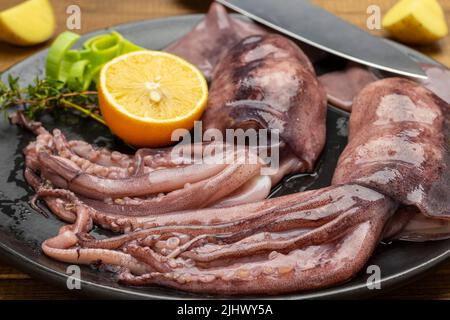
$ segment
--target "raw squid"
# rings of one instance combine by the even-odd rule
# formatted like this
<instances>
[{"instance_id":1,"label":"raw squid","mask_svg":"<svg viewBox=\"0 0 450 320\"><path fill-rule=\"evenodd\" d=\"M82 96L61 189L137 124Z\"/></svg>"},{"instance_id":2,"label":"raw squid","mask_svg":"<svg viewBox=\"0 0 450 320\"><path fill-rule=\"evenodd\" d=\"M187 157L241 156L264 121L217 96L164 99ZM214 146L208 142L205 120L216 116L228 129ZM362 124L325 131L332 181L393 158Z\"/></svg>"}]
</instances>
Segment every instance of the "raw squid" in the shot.
<instances>
[{"instance_id":1,"label":"raw squid","mask_svg":"<svg viewBox=\"0 0 450 320\"><path fill-rule=\"evenodd\" d=\"M344 70L339 70L327 73L318 77L319 81L326 90L329 103L332 105L347 111L351 111L351 109L354 97L367 85L377 80L377 77L365 67L362 66L355 63L350 62Z\"/></svg>"},{"instance_id":2,"label":"raw squid","mask_svg":"<svg viewBox=\"0 0 450 320\"><path fill-rule=\"evenodd\" d=\"M264 35L270 33L265 28L253 22L240 19L228 14L225 8L219 3L213 2L206 16L191 31L181 38L168 46L164 50L182 57L197 66L202 72L207 80L211 80L216 65L229 49L243 39L249 36L258 35ZM316 62L326 57L327 53L323 51L302 43L296 43L307 55L312 62Z\"/></svg>"},{"instance_id":3,"label":"raw squid","mask_svg":"<svg viewBox=\"0 0 450 320\"><path fill-rule=\"evenodd\" d=\"M247 148L235 149L227 149L215 159L213 155L203 163L185 164L190 159L184 158L170 157L173 153L165 154L166 160L157 159L158 166L154 165L154 153L141 159L140 151L135 155L135 159L129 158L124 166L102 165L74 154L70 147L73 143L64 143L65 147L61 149L61 145L65 140L59 130L54 130L53 136L37 123L31 123L18 113L13 121L30 128L38 134L36 141L25 148L26 164L28 169L41 173L42 177L56 187L72 190L77 193L82 200L97 209L105 208L106 212L140 216L160 214L166 212L199 208L215 204L220 205L221 201L226 199L234 204L251 201L252 197L266 197L270 190L259 190L258 186L239 193L242 199L234 199L233 194L242 187L248 187L247 183L260 176L261 169L264 165L261 159ZM229 164L221 158L225 157L231 152L235 160ZM122 159L128 156L115 153L114 159ZM135 171L142 161L142 172L137 175ZM97 152L105 158L107 152ZM163 161L168 167L160 167ZM207 148L202 145L199 149Z\"/></svg>"},{"instance_id":4,"label":"raw squid","mask_svg":"<svg viewBox=\"0 0 450 320\"><path fill-rule=\"evenodd\" d=\"M391 78L368 85L355 99L351 118L349 143L339 160L338 166L332 183L338 184L354 182L379 191L404 204L417 206L424 215L431 217L447 216L450 211L450 198L448 192L450 185L450 156L448 139L450 135L450 117L448 104L420 85L406 79Z\"/></svg>"},{"instance_id":5,"label":"raw squid","mask_svg":"<svg viewBox=\"0 0 450 320\"><path fill-rule=\"evenodd\" d=\"M194 150L203 150L213 145L225 146L223 141L195 145L187 155L174 157L173 148L158 150L143 149L131 155L95 148L82 141L67 141L59 129L49 133L39 123L30 121L18 112L12 121L33 131L38 137L24 149L26 160L25 178L37 193L31 204L39 211L37 199L42 198L53 213L69 224L61 228L57 236L42 243L43 252L54 259L70 263L114 266L120 282L127 285L161 285L193 292L239 295L246 294L275 294L326 287L346 281L363 268L381 238L420 241L442 239L450 236L449 165L450 112L448 103L419 84L406 79L394 78L372 82L359 92L353 102L348 145L339 159L332 185L326 188L266 200L270 188L288 173L312 170L325 142L326 95L315 75L311 62L293 42L279 35L271 34L256 26L230 18L220 5L214 4L205 20L184 38L166 49L183 56L198 66L212 82L209 102L203 120L205 129L267 129L280 134L281 161L279 171L269 176L261 174L261 169L268 164L256 155L257 162L222 163L221 156L212 155L209 163L191 162ZM231 151L233 159L249 158L270 145L259 145L255 150L248 146ZM88 233L94 224L121 234L97 240Z\"/></svg>"},{"instance_id":6,"label":"raw squid","mask_svg":"<svg viewBox=\"0 0 450 320\"><path fill-rule=\"evenodd\" d=\"M435 93L435 94L448 103L450 103L450 92L449 88L450 84L450 70L442 65L428 64L421 64L422 69L423 69L429 78L425 80L421 80L422 85L426 87Z\"/></svg>"},{"instance_id":7,"label":"raw squid","mask_svg":"<svg viewBox=\"0 0 450 320\"><path fill-rule=\"evenodd\" d=\"M222 131L231 128L260 129L277 130L281 138L287 145L282 151L281 159L282 163L291 163L285 169L282 176L297 171L311 171L325 143L326 95L317 80L311 63L303 52L290 40L279 35L271 34L262 36L250 36L232 48L216 67L207 108L203 117L203 125L205 129L218 129ZM297 162L293 161L291 154L295 155Z\"/></svg>"},{"instance_id":8,"label":"raw squid","mask_svg":"<svg viewBox=\"0 0 450 320\"><path fill-rule=\"evenodd\" d=\"M354 63L349 63L344 69L331 72L319 76L319 80L327 93L329 104L350 112L352 109L353 100L360 91L367 85L379 79L371 70L364 66ZM416 80L430 90L447 103L450 103L450 91L448 90L450 83L450 71L442 65L421 63L421 67L429 77L425 80Z\"/></svg>"},{"instance_id":9,"label":"raw squid","mask_svg":"<svg viewBox=\"0 0 450 320\"><path fill-rule=\"evenodd\" d=\"M166 48L164 50L182 57L197 66L202 72L207 80L211 80L213 70L217 63L227 50L244 38L251 35L265 34L266 30L253 23L247 22L231 17L223 6L217 3L213 3L210 8L208 13L204 19L192 30L186 35Z\"/></svg>"},{"instance_id":10,"label":"raw squid","mask_svg":"<svg viewBox=\"0 0 450 320\"><path fill-rule=\"evenodd\" d=\"M116 216L98 211L82 202L70 191L56 189L34 182L38 193L54 211L67 210L73 225L62 230L58 236L43 246L44 252L56 259L72 263L92 263L100 261L120 267L119 280L128 285L162 285L189 291L222 294L273 294L325 287L348 280L361 269L382 237L418 240L440 239L449 236L450 207L448 194L449 184L449 105L428 90L409 80L392 78L370 84L356 97L351 118L349 143L338 163L332 186L319 190L305 192L243 205L186 211L155 217ZM88 234L90 223L87 215L96 223L117 231L128 232L120 236L99 240L93 238ZM31 175L30 184L39 177ZM80 221L86 221L80 228Z\"/></svg>"},{"instance_id":11,"label":"raw squid","mask_svg":"<svg viewBox=\"0 0 450 320\"><path fill-rule=\"evenodd\" d=\"M424 216L450 220L449 191L449 106L428 90L408 80L394 78L379 81L365 88L356 99L350 123L350 141L339 162L334 178L333 187L320 191L288 196L265 201L259 217L266 217L264 209L274 204L273 220L266 224L259 221L259 228L249 227L237 228L241 231L220 230L224 234L216 239L220 233L214 230L208 235L209 239L191 247L182 253L159 258L158 273L137 276L125 271L120 278L123 282L133 284L156 283L194 291L234 294L251 293L275 293L320 287L343 281L355 274L363 265L383 233L384 229L398 205L412 205ZM417 218L409 217L402 229L403 236L422 240L448 237L448 223L441 219L439 223L426 224L418 222ZM142 253L154 250L151 245L143 248L132 242L137 240L133 233L123 236L131 240L131 255L155 260L155 254L146 255ZM140 231L140 237L165 233L156 227ZM308 215L308 223L300 222L304 207ZM314 225L311 221L319 221L325 217L324 224ZM420 197L408 196L416 190L420 191ZM226 210L239 212L244 208L234 207ZM292 211L287 211L280 203L288 204ZM251 222L252 216L238 223L245 226L244 221ZM188 226L184 226L186 234L191 234ZM101 241L94 241L96 247L101 247ZM325 200L321 200L319 195L325 195ZM289 203L296 197L295 204ZM162 229L174 227L166 225ZM238 224L237 220L228 223ZM292 212L297 219L292 219Z\"/></svg>"}]
</instances>

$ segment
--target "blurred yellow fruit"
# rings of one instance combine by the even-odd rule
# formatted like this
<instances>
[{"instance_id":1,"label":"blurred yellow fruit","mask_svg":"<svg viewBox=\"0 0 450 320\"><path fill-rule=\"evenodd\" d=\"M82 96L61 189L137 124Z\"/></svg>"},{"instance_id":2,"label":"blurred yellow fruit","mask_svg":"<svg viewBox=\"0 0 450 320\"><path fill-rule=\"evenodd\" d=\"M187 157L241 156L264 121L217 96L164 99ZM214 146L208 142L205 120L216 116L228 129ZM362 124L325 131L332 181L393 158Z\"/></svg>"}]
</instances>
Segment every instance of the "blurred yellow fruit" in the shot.
<instances>
[{"instance_id":1,"label":"blurred yellow fruit","mask_svg":"<svg viewBox=\"0 0 450 320\"><path fill-rule=\"evenodd\" d=\"M2 40L17 45L26 46L33 45L44 42L50 38L54 32L55 28L55 19L51 3L47 0L28 0L18 5L0 12L0 40Z\"/></svg>"},{"instance_id":2,"label":"blurred yellow fruit","mask_svg":"<svg viewBox=\"0 0 450 320\"><path fill-rule=\"evenodd\" d=\"M438 40L446 36L448 32L448 28L445 19L444 13L439 3L435 0L401 0L388 11L383 20L383 27L389 31L393 37L404 43L411 44L429 44Z\"/></svg>"}]
</instances>

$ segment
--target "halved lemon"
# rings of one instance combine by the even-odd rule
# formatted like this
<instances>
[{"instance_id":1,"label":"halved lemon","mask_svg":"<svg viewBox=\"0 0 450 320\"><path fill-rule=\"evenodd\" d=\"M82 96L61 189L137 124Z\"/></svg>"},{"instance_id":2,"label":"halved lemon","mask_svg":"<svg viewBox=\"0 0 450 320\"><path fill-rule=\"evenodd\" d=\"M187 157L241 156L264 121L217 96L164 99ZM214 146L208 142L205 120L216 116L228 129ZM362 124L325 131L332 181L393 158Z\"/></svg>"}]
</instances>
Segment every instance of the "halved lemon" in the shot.
<instances>
[{"instance_id":1,"label":"halved lemon","mask_svg":"<svg viewBox=\"0 0 450 320\"><path fill-rule=\"evenodd\" d=\"M137 146L155 147L173 144L172 133L177 129L192 129L194 122L201 117L208 98L208 88L206 80L200 71L190 63L175 55L158 51L138 51L123 55L112 60L103 66L99 76L98 93L101 112L107 124L114 134L130 144Z\"/></svg>"}]
</instances>

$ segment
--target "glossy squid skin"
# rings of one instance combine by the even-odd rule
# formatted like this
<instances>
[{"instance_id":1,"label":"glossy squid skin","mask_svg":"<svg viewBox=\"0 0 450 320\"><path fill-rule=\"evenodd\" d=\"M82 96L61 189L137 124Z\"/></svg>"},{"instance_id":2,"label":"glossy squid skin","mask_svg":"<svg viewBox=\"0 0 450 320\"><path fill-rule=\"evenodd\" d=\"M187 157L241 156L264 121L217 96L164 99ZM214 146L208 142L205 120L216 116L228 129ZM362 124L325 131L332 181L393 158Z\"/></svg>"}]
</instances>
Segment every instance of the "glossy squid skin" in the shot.
<instances>
[{"instance_id":1,"label":"glossy squid skin","mask_svg":"<svg viewBox=\"0 0 450 320\"><path fill-rule=\"evenodd\" d=\"M266 33L265 29L255 24L237 19L229 15L224 7L217 3L213 3L210 8L205 18L192 30L186 35L177 41L169 45L165 50L166 51L177 55L196 65L202 72L207 80L211 80L212 73L217 63L227 50L244 38L251 35L264 34Z\"/></svg>"},{"instance_id":2,"label":"glossy squid skin","mask_svg":"<svg viewBox=\"0 0 450 320\"><path fill-rule=\"evenodd\" d=\"M215 70L207 108L203 117L203 123L205 130L212 129L245 128L278 130L281 138L301 162L304 171L312 170L325 142L326 95L318 82L313 68L310 61L297 45L283 36L272 34L247 37L231 49L220 61Z\"/></svg>"},{"instance_id":3,"label":"glossy squid skin","mask_svg":"<svg viewBox=\"0 0 450 320\"><path fill-rule=\"evenodd\" d=\"M226 9L219 3L213 2L210 7L206 16L188 33L164 49L166 51L182 57L197 66L202 72L207 80L210 81L215 67L218 62L228 50L230 48L244 38L254 35L264 35L270 33L265 28L251 21L243 20L228 14ZM327 57L327 53L299 41L297 44L308 56L311 61L315 62Z\"/></svg>"},{"instance_id":4,"label":"glossy squid skin","mask_svg":"<svg viewBox=\"0 0 450 320\"><path fill-rule=\"evenodd\" d=\"M450 116L449 105L430 91L418 84L407 79L391 78L369 84L355 99L350 122L349 143L339 160L338 166L333 179L333 184L357 183L378 191L405 205L412 205L418 207L422 213L430 217L450 218L450 197L448 192L450 188Z\"/></svg>"},{"instance_id":5,"label":"glossy squid skin","mask_svg":"<svg viewBox=\"0 0 450 320\"><path fill-rule=\"evenodd\" d=\"M349 63L344 69L330 72L319 76L319 80L324 87L327 94L329 103L338 108L351 112L352 108L353 100L365 86L380 79L373 71L366 67L355 63ZM421 84L447 103L450 103L450 90L448 90L450 83L450 70L443 65L422 63L420 65L428 77L426 80L418 80L417 82Z\"/></svg>"},{"instance_id":6,"label":"glossy squid skin","mask_svg":"<svg viewBox=\"0 0 450 320\"><path fill-rule=\"evenodd\" d=\"M330 104L341 109L351 112L354 97L367 85L377 80L377 77L370 71L367 68L355 63L349 62L345 69L331 72L319 76L319 81L325 89Z\"/></svg>"},{"instance_id":7,"label":"glossy squid skin","mask_svg":"<svg viewBox=\"0 0 450 320\"><path fill-rule=\"evenodd\" d=\"M224 92L221 101L211 102L208 108L221 108L215 102L222 103L226 100L236 102L235 113L230 116L236 118L235 124L237 128L252 126L259 122L258 126L271 129L284 128L288 117L290 122L295 123L285 131L284 139L298 149L299 143L295 143L298 132L294 132L296 126L301 127L310 121L320 129L316 130L317 134L311 137L305 134L298 138L304 140L305 150L293 150L299 161L292 161L291 150L284 148L281 157L282 164L277 176L272 176L272 185L276 185L283 176L293 172L311 170L323 146L324 138L324 123L315 119L325 113L324 98L313 101L311 106L308 101L311 97L310 90L306 90L303 103L307 106L303 109L296 105L288 112L289 105L286 100L292 97L296 79L280 81L279 77L283 77L283 70L289 62L296 68L299 63L303 65L314 74L311 62L298 46L310 54L310 58L314 60L321 58L322 53L306 45L296 44L281 36L270 35L267 31L256 24L238 19L228 14L223 6L217 3L213 3L206 17L189 33L165 49L186 59L197 66L203 73L207 79L212 81L217 90L211 88L212 96L220 95L222 85L228 81L219 75L231 68L239 67L234 64L226 66L230 60L229 53L230 48L241 48L234 51L248 49L241 44L244 38L255 36L267 36L273 40L267 39L265 43L251 52L258 54L264 54L261 50L268 50L260 59L254 57L253 65L259 60L272 61L272 69L259 67L261 73L268 75L274 73L272 80L266 76L265 80L273 83L257 87L259 84L255 83L253 89L256 94L273 96L267 101L255 102L246 106L242 105L243 100L260 100L252 96L250 82L242 92L239 101L232 91ZM223 125L224 115L216 116L207 111L203 120L207 127L220 129L229 128ZM233 79L237 89L252 76L241 68L242 74L238 79ZM316 87L315 77L305 76L300 73L297 77ZM278 95L272 93L279 89L286 93L281 87L290 85L291 92L287 95ZM284 54L293 58L288 60L283 67L279 60ZM280 105L269 105L273 100L278 101L282 96L287 96L284 101L280 101ZM302 85L298 85L298 95L303 94ZM308 107L316 106L318 110L304 110ZM271 52L277 52L277 57L268 57ZM274 43L277 47L269 48L269 41ZM297 117L302 113L301 118Z\"/></svg>"},{"instance_id":8,"label":"glossy squid skin","mask_svg":"<svg viewBox=\"0 0 450 320\"><path fill-rule=\"evenodd\" d=\"M443 65L429 64L423 63L420 67L424 70L428 77L426 80L421 80L420 83L427 88L433 92L439 97L446 102L450 104L450 90L448 89L450 85L450 70Z\"/></svg>"}]
</instances>

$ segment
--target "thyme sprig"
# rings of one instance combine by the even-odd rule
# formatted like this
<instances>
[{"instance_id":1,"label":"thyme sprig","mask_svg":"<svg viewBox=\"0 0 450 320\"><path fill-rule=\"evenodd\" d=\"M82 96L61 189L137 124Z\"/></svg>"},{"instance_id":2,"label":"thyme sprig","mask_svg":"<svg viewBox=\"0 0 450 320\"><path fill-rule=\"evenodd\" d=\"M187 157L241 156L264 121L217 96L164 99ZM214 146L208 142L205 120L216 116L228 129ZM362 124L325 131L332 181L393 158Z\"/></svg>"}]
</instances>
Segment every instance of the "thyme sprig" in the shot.
<instances>
[{"instance_id":1,"label":"thyme sprig","mask_svg":"<svg viewBox=\"0 0 450 320\"><path fill-rule=\"evenodd\" d=\"M76 91L70 90L64 82L50 79L42 79L36 78L33 83L25 87L19 86L19 78L9 75L6 81L0 81L0 109L5 113L9 110L17 107L22 108L23 112L31 119L35 119L38 114L45 111L68 110L76 110L76 114L93 119L104 125L106 124L99 112L97 97L97 91Z\"/></svg>"}]
</instances>

